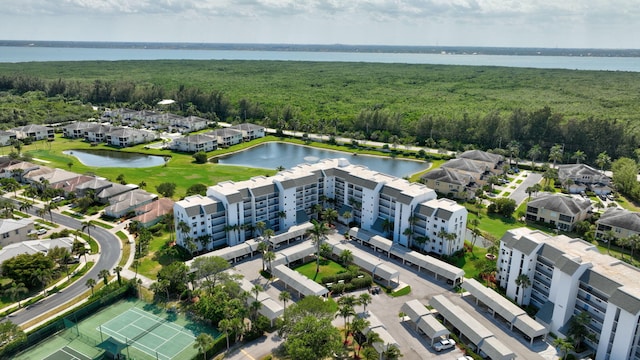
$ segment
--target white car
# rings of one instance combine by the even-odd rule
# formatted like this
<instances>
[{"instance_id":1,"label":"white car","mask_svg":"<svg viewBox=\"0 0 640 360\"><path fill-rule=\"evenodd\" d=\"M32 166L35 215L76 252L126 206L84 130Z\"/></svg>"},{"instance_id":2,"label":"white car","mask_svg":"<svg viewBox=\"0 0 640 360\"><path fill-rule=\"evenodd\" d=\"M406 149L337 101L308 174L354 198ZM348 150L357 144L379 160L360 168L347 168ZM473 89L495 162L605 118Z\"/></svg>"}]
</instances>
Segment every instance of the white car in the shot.
<instances>
[{"instance_id":1,"label":"white car","mask_svg":"<svg viewBox=\"0 0 640 360\"><path fill-rule=\"evenodd\" d=\"M463 357L459 357L455 360L472 360L474 359L470 356L461 356Z\"/></svg>"},{"instance_id":2,"label":"white car","mask_svg":"<svg viewBox=\"0 0 640 360\"><path fill-rule=\"evenodd\" d=\"M434 344L434 349L438 352L449 349L454 347L456 343L455 340L451 339L441 339L440 341Z\"/></svg>"},{"instance_id":3,"label":"white car","mask_svg":"<svg viewBox=\"0 0 640 360\"><path fill-rule=\"evenodd\" d=\"M41 228L39 229L37 229L36 232L38 235L42 235L46 234L47 230L48 229Z\"/></svg>"}]
</instances>

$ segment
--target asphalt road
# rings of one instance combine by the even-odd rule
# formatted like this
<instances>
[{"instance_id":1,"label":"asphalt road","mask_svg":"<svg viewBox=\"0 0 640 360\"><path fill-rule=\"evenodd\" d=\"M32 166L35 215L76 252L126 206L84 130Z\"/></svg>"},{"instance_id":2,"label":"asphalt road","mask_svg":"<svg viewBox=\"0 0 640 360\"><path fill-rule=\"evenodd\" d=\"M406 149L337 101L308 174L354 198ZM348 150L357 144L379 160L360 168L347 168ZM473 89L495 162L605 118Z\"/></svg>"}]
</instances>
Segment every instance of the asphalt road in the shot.
<instances>
[{"instance_id":1,"label":"asphalt road","mask_svg":"<svg viewBox=\"0 0 640 360\"><path fill-rule=\"evenodd\" d=\"M19 311L9 315L9 319L14 323L20 325L25 323L79 296L87 290L85 283L88 278L98 279L99 270L106 269L110 270L116 266L119 260L121 252L121 242L116 236L105 229L95 226L90 229L91 236L100 244L100 255L96 264L81 278L63 290L48 297ZM53 222L74 229L81 229L81 222L73 218L61 214L53 213ZM34 213L36 209L32 209L30 212Z\"/></svg>"}]
</instances>

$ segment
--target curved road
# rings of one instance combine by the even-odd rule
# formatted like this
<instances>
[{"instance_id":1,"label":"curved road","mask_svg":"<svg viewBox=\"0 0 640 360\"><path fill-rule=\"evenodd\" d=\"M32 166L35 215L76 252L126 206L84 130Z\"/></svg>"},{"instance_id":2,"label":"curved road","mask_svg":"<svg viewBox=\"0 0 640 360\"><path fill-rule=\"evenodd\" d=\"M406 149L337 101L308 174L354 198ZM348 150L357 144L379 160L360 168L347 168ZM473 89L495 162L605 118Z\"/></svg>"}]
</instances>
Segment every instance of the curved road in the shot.
<instances>
[{"instance_id":1,"label":"curved road","mask_svg":"<svg viewBox=\"0 0 640 360\"><path fill-rule=\"evenodd\" d=\"M45 313L79 296L87 290L85 283L88 278L98 279L99 270L106 269L110 270L116 266L119 260L121 253L121 242L118 237L101 227L96 226L91 229L91 236L100 244L100 255L96 264L81 278L58 293L53 294L42 300L10 315L9 318L13 323L20 325L40 316ZM55 223L74 229L81 229L81 222L73 218L63 215L57 213L53 213L53 219Z\"/></svg>"}]
</instances>

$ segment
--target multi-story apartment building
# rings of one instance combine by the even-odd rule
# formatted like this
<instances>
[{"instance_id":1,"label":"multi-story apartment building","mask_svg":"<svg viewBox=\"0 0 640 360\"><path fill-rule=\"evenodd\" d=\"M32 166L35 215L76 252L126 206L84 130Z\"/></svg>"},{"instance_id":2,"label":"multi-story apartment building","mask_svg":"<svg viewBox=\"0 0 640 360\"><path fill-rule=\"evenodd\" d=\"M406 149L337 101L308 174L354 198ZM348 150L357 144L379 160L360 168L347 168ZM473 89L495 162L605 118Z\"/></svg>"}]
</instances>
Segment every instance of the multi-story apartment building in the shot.
<instances>
[{"instance_id":1,"label":"multi-story apartment building","mask_svg":"<svg viewBox=\"0 0 640 360\"><path fill-rule=\"evenodd\" d=\"M536 318L547 325L551 332L563 332L572 317L585 311L590 314L591 320L588 328L594 335L595 341L586 340L586 344L596 352L595 360L632 359L640 359L640 287L637 280L640 276L640 270L618 259L600 253L596 246L580 239L573 239L563 235L553 236L538 231L525 228L509 230L501 240L498 262L498 278L501 287L505 288L507 296L513 299L519 304L532 305L539 309ZM518 286L516 279L524 273L530 280L531 286Z\"/></svg>"},{"instance_id":2,"label":"multi-story apartment building","mask_svg":"<svg viewBox=\"0 0 640 360\"><path fill-rule=\"evenodd\" d=\"M586 219L590 216L591 206L590 200L586 199L580 199L570 196L555 194L542 193L527 203L526 213L525 218L530 221L537 221L547 223L562 231L571 231L577 223Z\"/></svg>"},{"instance_id":3,"label":"multi-story apartment building","mask_svg":"<svg viewBox=\"0 0 640 360\"><path fill-rule=\"evenodd\" d=\"M241 243L253 237L256 224L262 222L278 234L287 231L291 226L307 222L314 214L313 207L318 204L336 209L341 219L346 222L354 222L360 228L384 235L405 246L409 246L409 239L415 239L414 234L435 240L446 234L455 234L443 244L429 244L426 250L447 253L462 248L467 214L465 208L450 201L438 200L434 191L421 184L411 183L403 179L373 171L365 167L350 164L346 159L332 159L313 164L303 164L279 173L272 177L257 177L241 182L223 182L208 188L206 197L189 197L176 203L174 207L176 227L181 221L190 226L192 231L188 233L178 233L178 243L183 245L188 237L192 239L206 234L212 237L217 246L224 244L231 246ZM208 222L214 213L218 216L224 215L224 221L216 230ZM343 217L347 213L352 215L347 218Z\"/></svg>"}]
</instances>

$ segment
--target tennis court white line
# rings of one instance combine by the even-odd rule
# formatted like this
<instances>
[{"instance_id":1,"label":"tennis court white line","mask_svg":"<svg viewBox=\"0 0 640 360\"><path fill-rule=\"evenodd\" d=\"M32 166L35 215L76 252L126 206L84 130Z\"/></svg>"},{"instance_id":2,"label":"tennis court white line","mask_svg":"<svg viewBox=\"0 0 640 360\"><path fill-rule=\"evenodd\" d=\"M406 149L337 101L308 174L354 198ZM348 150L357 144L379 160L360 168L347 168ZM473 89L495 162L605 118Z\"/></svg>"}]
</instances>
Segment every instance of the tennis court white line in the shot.
<instances>
[{"instance_id":1,"label":"tennis court white line","mask_svg":"<svg viewBox=\"0 0 640 360\"><path fill-rule=\"evenodd\" d=\"M81 359L77 357L73 354L68 352L63 348L58 351L61 351L67 355L69 355L72 359L73 360L81 360ZM74 351L75 351L80 354L86 358L90 358L92 357L88 356L81 352L74 349Z\"/></svg>"},{"instance_id":2,"label":"tennis court white line","mask_svg":"<svg viewBox=\"0 0 640 360\"><path fill-rule=\"evenodd\" d=\"M147 312L143 310L138 309L137 307L134 307L128 310L136 309L135 310L137 311L134 311L136 314L147 318L148 319L154 320L168 325L172 328L177 331L183 332L184 327L179 325L177 325L169 321L158 316L152 315L151 315Z\"/></svg>"},{"instance_id":3,"label":"tennis court white line","mask_svg":"<svg viewBox=\"0 0 640 360\"><path fill-rule=\"evenodd\" d=\"M170 329L175 331L174 335L167 339L152 332L147 333L142 336L152 335L159 339L163 340L163 342L155 348L152 348L136 341L134 341L131 345L148 354L148 355L161 357L169 360L173 358L162 353L158 353L157 349L169 342L177 335L182 334L189 337L192 341L196 338L189 333L182 331L182 327L170 323L159 317L149 316L141 310L133 312L142 317L155 321L156 323L160 323L160 327L168 324ZM101 328L107 332L112 334L109 334L126 344L132 340L125 337L123 341L119 332L108 327L103 324ZM132 326L138 329L142 330L142 332L134 337L134 338L148 330L138 326L136 326L135 321L128 324L127 326ZM190 345L186 345L172 356L176 356ZM116 320L121 316L125 316L125 313L111 320ZM114 333L118 336L113 335Z\"/></svg>"}]
</instances>

